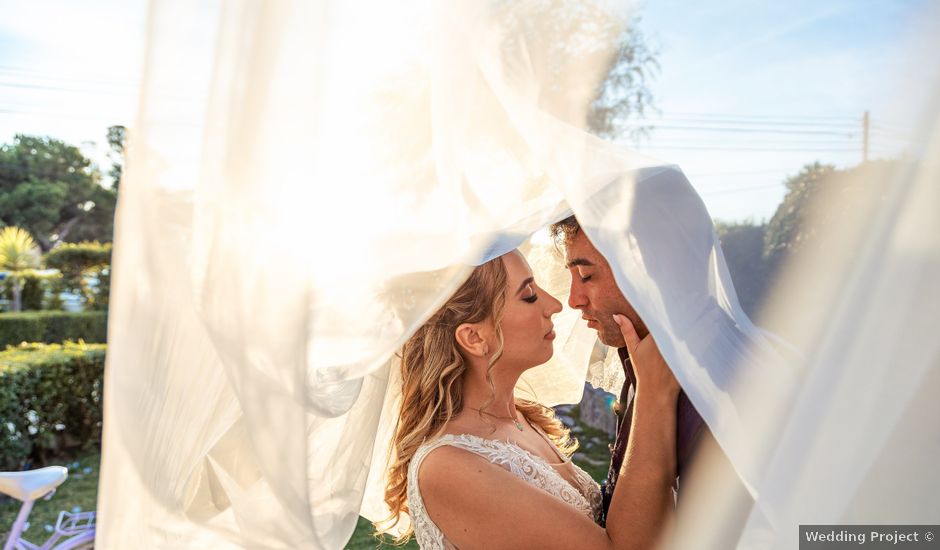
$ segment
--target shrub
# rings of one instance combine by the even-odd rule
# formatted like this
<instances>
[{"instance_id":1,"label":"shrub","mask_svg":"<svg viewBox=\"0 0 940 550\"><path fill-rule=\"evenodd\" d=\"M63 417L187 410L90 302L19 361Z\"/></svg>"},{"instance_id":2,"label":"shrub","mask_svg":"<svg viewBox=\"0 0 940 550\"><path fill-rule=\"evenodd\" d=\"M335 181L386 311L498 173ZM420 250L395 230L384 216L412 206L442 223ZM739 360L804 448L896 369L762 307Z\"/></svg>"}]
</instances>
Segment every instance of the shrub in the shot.
<instances>
[{"instance_id":1,"label":"shrub","mask_svg":"<svg viewBox=\"0 0 940 550\"><path fill-rule=\"evenodd\" d=\"M67 277L73 277L81 275L86 270L110 264L112 244L108 243L103 244L96 242L68 243L62 244L51 250L45 255L44 260L47 267L57 269Z\"/></svg>"},{"instance_id":2,"label":"shrub","mask_svg":"<svg viewBox=\"0 0 940 550\"><path fill-rule=\"evenodd\" d=\"M32 270L26 270L20 276L23 282L23 286L21 290L22 311L49 309L57 309L49 306L62 305L57 296L46 299L47 292L52 293L62 279L61 273L45 273ZM3 297L12 303L13 299L12 279L8 276L3 280L2 287Z\"/></svg>"},{"instance_id":3,"label":"shrub","mask_svg":"<svg viewBox=\"0 0 940 550\"><path fill-rule=\"evenodd\" d=\"M25 344L8 348L0 354L0 429L4 436L0 441L0 470L13 470L40 467L54 459L73 456L77 453L100 447L102 415L102 388L106 346L102 344L68 343L62 344Z\"/></svg>"},{"instance_id":4,"label":"shrub","mask_svg":"<svg viewBox=\"0 0 940 550\"><path fill-rule=\"evenodd\" d=\"M23 310L41 310L43 307L43 300L45 291L45 287L43 279L35 276L28 276L24 278L24 284L21 297ZM12 300L12 292L10 292L11 296L8 298Z\"/></svg>"},{"instance_id":5,"label":"shrub","mask_svg":"<svg viewBox=\"0 0 940 550\"><path fill-rule=\"evenodd\" d=\"M45 265L49 268L58 269L62 275L62 282L59 288L81 294L89 308L97 310L106 310L108 305L108 295L110 288L110 268L112 244L95 242L64 243L49 251L44 257ZM86 278L90 276L98 279L98 288L90 289Z\"/></svg>"},{"instance_id":6,"label":"shrub","mask_svg":"<svg viewBox=\"0 0 940 550\"><path fill-rule=\"evenodd\" d=\"M53 311L0 313L0 346L17 345L23 342L60 343L69 340L81 340L98 343L106 342L107 334L107 313L102 311L71 312Z\"/></svg>"}]
</instances>

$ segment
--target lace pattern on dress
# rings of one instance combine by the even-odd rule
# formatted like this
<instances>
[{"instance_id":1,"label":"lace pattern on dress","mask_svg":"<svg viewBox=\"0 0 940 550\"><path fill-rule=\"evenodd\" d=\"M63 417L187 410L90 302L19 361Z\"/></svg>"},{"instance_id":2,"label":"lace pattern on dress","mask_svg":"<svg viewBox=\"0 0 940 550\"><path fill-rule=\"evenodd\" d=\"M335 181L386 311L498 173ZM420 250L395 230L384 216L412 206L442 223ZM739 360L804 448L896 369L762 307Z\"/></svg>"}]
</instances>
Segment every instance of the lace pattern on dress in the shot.
<instances>
[{"instance_id":1,"label":"lace pattern on dress","mask_svg":"<svg viewBox=\"0 0 940 550\"><path fill-rule=\"evenodd\" d=\"M572 462L577 489L543 459L512 443L496 440L490 440L467 434L456 435L446 434L432 441L424 443L415 454L409 466L407 488L408 507L417 542L422 549L433 550L453 548L427 514L418 486L417 475L423 460L434 449L446 445L454 446L478 454L493 463L506 469L518 477L571 505L595 521L599 519L601 512L601 494L599 486L589 475Z\"/></svg>"}]
</instances>

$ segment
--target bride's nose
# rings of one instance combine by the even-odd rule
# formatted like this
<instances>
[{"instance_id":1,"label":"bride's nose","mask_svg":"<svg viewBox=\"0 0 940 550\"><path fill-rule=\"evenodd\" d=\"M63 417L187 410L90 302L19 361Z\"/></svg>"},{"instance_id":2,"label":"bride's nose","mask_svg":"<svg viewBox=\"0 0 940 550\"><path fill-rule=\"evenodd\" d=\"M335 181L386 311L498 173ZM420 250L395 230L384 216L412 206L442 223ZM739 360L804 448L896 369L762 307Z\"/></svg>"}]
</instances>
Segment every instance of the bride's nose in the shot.
<instances>
[{"instance_id":1,"label":"bride's nose","mask_svg":"<svg viewBox=\"0 0 940 550\"><path fill-rule=\"evenodd\" d=\"M550 294L546 292L546 302L547 306L545 310L546 317L550 317L555 314L560 312L562 309L562 305L560 301Z\"/></svg>"}]
</instances>

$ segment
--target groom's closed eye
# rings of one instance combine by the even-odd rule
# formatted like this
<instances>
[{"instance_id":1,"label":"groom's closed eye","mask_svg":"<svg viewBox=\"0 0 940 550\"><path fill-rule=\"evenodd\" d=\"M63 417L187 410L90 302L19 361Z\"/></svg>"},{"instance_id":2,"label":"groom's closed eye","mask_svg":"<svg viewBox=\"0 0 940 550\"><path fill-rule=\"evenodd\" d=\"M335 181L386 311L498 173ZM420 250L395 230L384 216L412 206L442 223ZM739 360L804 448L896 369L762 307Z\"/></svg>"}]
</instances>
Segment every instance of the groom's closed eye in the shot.
<instances>
[{"instance_id":1,"label":"groom's closed eye","mask_svg":"<svg viewBox=\"0 0 940 550\"><path fill-rule=\"evenodd\" d=\"M584 283L588 281L592 278L593 274L593 270L587 269L583 266L578 266L575 275L577 275L582 283Z\"/></svg>"},{"instance_id":2,"label":"groom's closed eye","mask_svg":"<svg viewBox=\"0 0 940 550\"><path fill-rule=\"evenodd\" d=\"M592 276L592 274L589 269L582 269L585 268L591 268L595 266L591 261L585 258L573 258L566 263L566 268L572 271L573 276L576 275L582 283L589 281Z\"/></svg>"},{"instance_id":3,"label":"groom's closed eye","mask_svg":"<svg viewBox=\"0 0 940 550\"><path fill-rule=\"evenodd\" d=\"M577 275L582 283L586 282L591 279L593 275L593 271L589 269L585 269L584 267L579 266L577 269L575 274Z\"/></svg>"}]
</instances>

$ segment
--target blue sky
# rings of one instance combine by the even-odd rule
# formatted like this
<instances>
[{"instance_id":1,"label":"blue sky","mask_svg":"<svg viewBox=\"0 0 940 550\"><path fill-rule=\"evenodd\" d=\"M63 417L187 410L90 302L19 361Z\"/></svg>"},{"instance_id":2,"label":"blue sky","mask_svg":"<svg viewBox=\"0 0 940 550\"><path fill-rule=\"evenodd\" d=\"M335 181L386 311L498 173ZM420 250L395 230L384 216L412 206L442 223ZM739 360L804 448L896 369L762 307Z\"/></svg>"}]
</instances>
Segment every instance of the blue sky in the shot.
<instances>
[{"instance_id":1,"label":"blue sky","mask_svg":"<svg viewBox=\"0 0 940 550\"><path fill-rule=\"evenodd\" d=\"M639 6L644 33L659 47L661 72L651 88L662 117L652 117L663 126L724 128L728 131L659 129L643 144L654 155L680 164L705 200L713 216L724 219L769 218L784 195L783 180L814 160L846 167L860 162L862 154L862 115L868 109L871 118L870 157L891 157L903 150L931 92L928 70L936 77L937 61L928 57L925 34L936 27L937 10L928 13L928 1L752 1L738 0L704 3L681 2L674 0L647 0Z\"/></svg>"},{"instance_id":2,"label":"blue sky","mask_svg":"<svg viewBox=\"0 0 940 550\"><path fill-rule=\"evenodd\" d=\"M87 2L71 2L66 0L23 2L16 0L0 0L0 84L0 142L9 142L16 133L47 135L78 145L93 158L104 163L106 147L105 134L107 126L115 124L129 125L134 115L137 97L136 92L142 66L146 3L140 1L98 0Z\"/></svg>"},{"instance_id":3,"label":"blue sky","mask_svg":"<svg viewBox=\"0 0 940 550\"><path fill-rule=\"evenodd\" d=\"M645 0L637 5L643 32L658 49L661 70L651 86L659 112L646 121L659 127L640 147L655 156L682 166L705 200L713 216L726 220L769 219L783 195L782 180L815 160L847 167L861 160L861 121L864 110L872 113L871 157L892 156L902 151L931 91L929 78L936 69L936 61L927 57L926 37L931 29L936 33L938 10L928 12L929 0L726 1L705 3L670 0ZM89 2L0 0L0 131L0 141L9 141L15 132L50 135L82 146L94 158L104 160L104 131L111 124L131 125L137 100L136 83L140 79L147 4L138 0L96 0Z\"/></svg>"}]
</instances>

